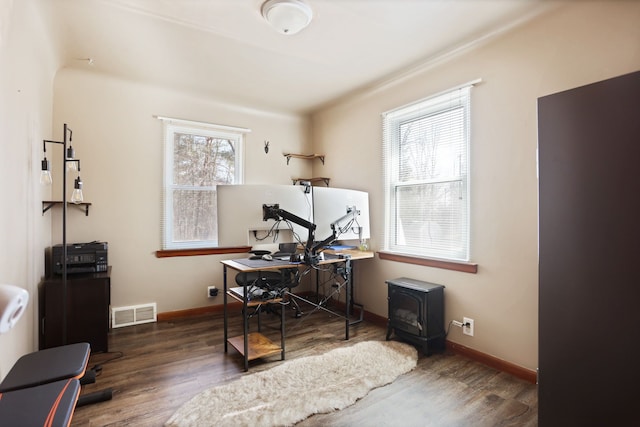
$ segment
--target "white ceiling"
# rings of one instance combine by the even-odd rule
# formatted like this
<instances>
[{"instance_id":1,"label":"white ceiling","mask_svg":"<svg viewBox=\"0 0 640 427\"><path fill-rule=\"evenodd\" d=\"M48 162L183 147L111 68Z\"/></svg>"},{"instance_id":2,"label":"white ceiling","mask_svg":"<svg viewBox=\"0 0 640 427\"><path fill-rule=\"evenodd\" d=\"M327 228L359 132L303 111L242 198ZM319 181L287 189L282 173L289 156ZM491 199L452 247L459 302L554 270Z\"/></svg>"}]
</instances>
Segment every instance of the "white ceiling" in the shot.
<instances>
[{"instance_id":1,"label":"white ceiling","mask_svg":"<svg viewBox=\"0 0 640 427\"><path fill-rule=\"evenodd\" d=\"M403 70L419 66L447 52L478 40L542 12L551 2L543 0L305 0L313 9L314 17L309 27L295 35L287 36L278 33L263 20L259 9L264 0L53 0L54 24L60 33L64 67L83 68L124 78L196 93L217 100L254 108L296 113L309 112L333 100L383 80Z\"/></svg>"}]
</instances>

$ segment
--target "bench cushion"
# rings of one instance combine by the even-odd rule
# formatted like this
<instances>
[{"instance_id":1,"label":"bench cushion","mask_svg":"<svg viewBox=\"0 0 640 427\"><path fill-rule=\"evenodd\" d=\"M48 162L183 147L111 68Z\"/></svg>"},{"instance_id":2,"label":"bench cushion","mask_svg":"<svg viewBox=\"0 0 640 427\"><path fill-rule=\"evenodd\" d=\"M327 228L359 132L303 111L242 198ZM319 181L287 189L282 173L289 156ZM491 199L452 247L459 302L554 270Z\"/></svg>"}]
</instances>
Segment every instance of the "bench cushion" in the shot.
<instances>
[{"instance_id":1,"label":"bench cushion","mask_svg":"<svg viewBox=\"0 0 640 427\"><path fill-rule=\"evenodd\" d=\"M90 348L89 343L76 343L42 350L24 355L17 360L0 385L0 393L49 383L64 379L75 378L80 379L84 374L89 360Z\"/></svg>"}]
</instances>

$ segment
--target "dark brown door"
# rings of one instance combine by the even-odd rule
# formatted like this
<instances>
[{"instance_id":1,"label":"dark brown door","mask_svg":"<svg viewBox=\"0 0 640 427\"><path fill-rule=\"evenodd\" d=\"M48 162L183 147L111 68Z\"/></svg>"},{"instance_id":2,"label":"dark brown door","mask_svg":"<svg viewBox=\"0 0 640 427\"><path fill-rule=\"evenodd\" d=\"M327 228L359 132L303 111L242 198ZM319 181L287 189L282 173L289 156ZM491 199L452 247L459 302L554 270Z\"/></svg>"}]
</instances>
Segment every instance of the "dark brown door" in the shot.
<instances>
[{"instance_id":1,"label":"dark brown door","mask_svg":"<svg viewBox=\"0 0 640 427\"><path fill-rule=\"evenodd\" d=\"M640 383L640 146L640 71L619 77L540 98L538 104L539 160L539 426L631 426L640 422L637 387Z\"/></svg>"}]
</instances>

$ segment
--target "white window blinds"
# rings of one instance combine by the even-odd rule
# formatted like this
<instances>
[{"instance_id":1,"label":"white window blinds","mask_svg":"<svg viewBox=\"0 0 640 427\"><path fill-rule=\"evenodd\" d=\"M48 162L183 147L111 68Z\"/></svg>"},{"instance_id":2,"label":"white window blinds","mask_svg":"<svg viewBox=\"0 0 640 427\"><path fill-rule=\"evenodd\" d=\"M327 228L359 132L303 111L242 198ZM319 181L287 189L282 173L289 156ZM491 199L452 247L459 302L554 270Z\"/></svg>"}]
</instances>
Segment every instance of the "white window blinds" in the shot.
<instances>
[{"instance_id":1,"label":"white window blinds","mask_svg":"<svg viewBox=\"0 0 640 427\"><path fill-rule=\"evenodd\" d=\"M470 125L470 93L472 85L464 86L388 112L383 114L383 147L385 194L385 227L384 250L403 254L459 261L469 261L469 155Z\"/></svg>"}]
</instances>

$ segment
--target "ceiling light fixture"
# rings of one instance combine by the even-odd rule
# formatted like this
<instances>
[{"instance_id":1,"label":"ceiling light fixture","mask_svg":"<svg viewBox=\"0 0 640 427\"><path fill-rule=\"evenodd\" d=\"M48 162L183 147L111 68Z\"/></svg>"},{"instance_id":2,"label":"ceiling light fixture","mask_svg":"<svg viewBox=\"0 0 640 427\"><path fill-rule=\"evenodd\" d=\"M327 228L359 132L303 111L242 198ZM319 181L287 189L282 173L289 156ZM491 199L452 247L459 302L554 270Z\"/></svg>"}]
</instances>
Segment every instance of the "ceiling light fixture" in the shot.
<instances>
[{"instance_id":1,"label":"ceiling light fixture","mask_svg":"<svg viewBox=\"0 0 640 427\"><path fill-rule=\"evenodd\" d=\"M267 0L262 6L261 11L264 19L272 25L279 32L286 35L291 35L297 33L309 25L313 15L312 8L301 0Z\"/></svg>"}]
</instances>

